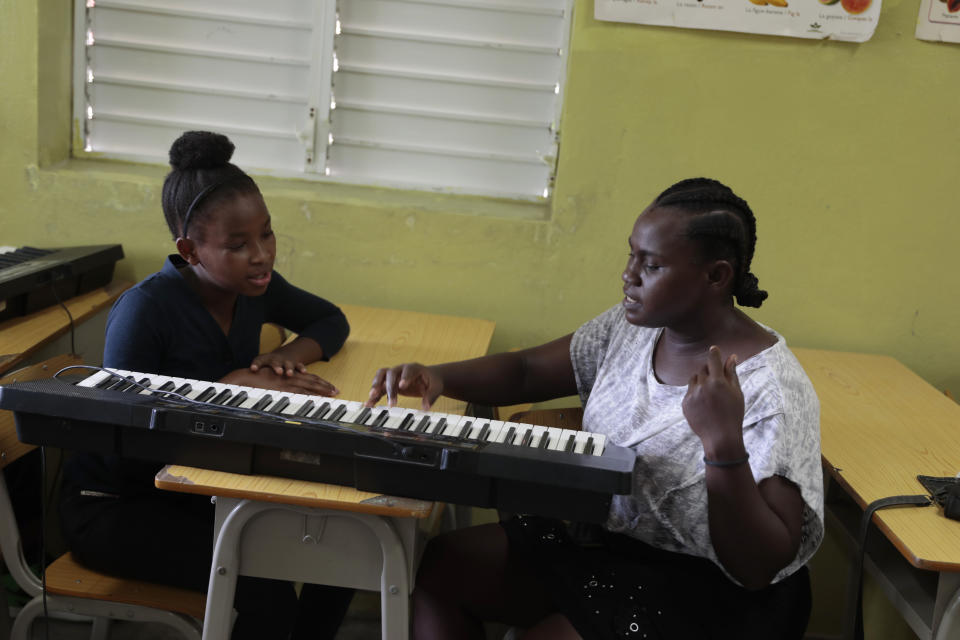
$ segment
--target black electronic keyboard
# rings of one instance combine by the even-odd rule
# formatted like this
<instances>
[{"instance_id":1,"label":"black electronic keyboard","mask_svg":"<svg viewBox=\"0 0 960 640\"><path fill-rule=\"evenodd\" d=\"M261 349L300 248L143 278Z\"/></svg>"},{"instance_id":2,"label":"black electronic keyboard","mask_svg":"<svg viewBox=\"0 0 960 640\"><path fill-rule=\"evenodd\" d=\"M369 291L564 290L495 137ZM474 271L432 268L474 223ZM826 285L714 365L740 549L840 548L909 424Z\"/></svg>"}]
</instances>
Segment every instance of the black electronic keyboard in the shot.
<instances>
[{"instance_id":1,"label":"black electronic keyboard","mask_svg":"<svg viewBox=\"0 0 960 640\"><path fill-rule=\"evenodd\" d=\"M0 321L15 316L24 315L108 284L112 280L115 263L124 257L121 244L80 246L55 249L44 249L29 247L0 251Z\"/></svg>"},{"instance_id":2,"label":"black electronic keyboard","mask_svg":"<svg viewBox=\"0 0 960 640\"><path fill-rule=\"evenodd\" d=\"M14 411L19 439L26 443L247 474L263 474L351 486L361 490L590 522L604 522L613 494L630 494L635 456L632 450L607 443L601 434L400 408L365 408L360 402L126 371L98 372L83 379L48 379L0 386L0 408Z\"/></svg>"}]
</instances>

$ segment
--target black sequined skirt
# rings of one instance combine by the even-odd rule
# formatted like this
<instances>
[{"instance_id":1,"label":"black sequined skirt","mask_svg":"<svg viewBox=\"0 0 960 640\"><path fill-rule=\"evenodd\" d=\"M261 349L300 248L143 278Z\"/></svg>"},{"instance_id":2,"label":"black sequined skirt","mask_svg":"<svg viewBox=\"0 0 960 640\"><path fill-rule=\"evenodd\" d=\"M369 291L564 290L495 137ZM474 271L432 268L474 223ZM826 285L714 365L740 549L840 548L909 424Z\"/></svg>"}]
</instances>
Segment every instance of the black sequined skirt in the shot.
<instances>
[{"instance_id":1,"label":"black sequined skirt","mask_svg":"<svg viewBox=\"0 0 960 640\"><path fill-rule=\"evenodd\" d=\"M660 550L623 535L610 533L598 528L577 527L571 534L571 526L556 520L526 516L517 516L502 523L509 539L512 553L522 554L542 575L557 609L565 615L585 640L801 640L806 627L811 607L809 575L806 567L783 580L759 591L749 591L735 584L713 563L706 559Z\"/></svg>"}]
</instances>

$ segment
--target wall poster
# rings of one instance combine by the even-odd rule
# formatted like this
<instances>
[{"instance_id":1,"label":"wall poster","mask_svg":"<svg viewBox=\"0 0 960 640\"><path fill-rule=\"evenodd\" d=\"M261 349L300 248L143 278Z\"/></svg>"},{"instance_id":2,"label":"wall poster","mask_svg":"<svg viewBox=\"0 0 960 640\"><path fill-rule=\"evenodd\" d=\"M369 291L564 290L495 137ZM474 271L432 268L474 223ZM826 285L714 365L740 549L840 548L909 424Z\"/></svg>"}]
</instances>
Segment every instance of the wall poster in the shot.
<instances>
[{"instance_id":1,"label":"wall poster","mask_svg":"<svg viewBox=\"0 0 960 640\"><path fill-rule=\"evenodd\" d=\"M960 43L960 0L921 0L915 37L924 40Z\"/></svg>"},{"instance_id":2,"label":"wall poster","mask_svg":"<svg viewBox=\"0 0 960 640\"><path fill-rule=\"evenodd\" d=\"M732 31L806 38L864 42L873 35L880 14L881 0L595 0L595 19L602 20L665 26ZM941 0L922 0L940 5ZM958 4L960 0L947 0Z\"/></svg>"}]
</instances>

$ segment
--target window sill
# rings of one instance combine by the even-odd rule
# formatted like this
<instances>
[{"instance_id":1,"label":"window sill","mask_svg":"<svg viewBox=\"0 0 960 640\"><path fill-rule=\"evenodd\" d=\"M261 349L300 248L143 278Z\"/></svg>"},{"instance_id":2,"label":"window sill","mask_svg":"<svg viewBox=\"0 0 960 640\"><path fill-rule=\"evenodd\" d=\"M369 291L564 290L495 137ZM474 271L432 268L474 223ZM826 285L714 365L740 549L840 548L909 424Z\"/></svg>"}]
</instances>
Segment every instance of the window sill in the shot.
<instances>
[{"instance_id":1,"label":"window sill","mask_svg":"<svg viewBox=\"0 0 960 640\"><path fill-rule=\"evenodd\" d=\"M275 200L292 200L312 204L336 204L384 210L411 209L432 213L491 217L512 220L546 221L550 219L552 209L550 201L534 202L479 196L398 189L252 174L268 203ZM168 169L164 166L108 159L86 158L71 158L59 163L40 168L38 175L56 180L61 178L74 180L88 178L101 181L125 183L130 185L160 187Z\"/></svg>"}]
</instances>

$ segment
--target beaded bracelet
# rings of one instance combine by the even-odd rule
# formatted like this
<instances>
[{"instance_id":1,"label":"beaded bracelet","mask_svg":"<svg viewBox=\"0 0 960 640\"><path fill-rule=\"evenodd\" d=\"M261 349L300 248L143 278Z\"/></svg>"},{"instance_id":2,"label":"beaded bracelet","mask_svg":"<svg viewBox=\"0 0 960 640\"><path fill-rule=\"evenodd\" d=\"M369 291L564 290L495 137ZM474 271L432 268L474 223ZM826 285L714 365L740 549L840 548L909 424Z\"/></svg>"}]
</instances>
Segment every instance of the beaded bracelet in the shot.
<instances>
[{"instance_id":1,"label":"beaded bracelet","mask_svg":"<svg viewBox=\"0 0 960 640\"><path fill-rule=\"evenodd\" d=\"M746 463L749 459L749 452L742 458L733 460L721 461L708 460L705 455L702 460L706 465L718 467L731 467Z\"/></svg>"}]
</instances>

